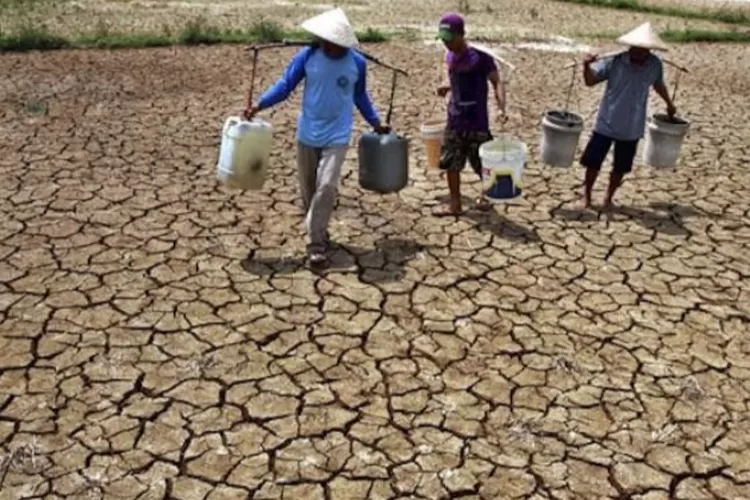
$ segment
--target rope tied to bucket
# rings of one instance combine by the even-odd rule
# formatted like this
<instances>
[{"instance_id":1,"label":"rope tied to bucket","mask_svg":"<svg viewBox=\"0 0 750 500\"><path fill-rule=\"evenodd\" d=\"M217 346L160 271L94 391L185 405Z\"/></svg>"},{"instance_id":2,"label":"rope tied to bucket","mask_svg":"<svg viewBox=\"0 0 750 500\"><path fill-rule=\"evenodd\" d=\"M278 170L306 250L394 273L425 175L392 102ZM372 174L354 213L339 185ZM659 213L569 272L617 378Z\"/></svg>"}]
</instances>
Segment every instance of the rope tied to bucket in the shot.
<instances>
[{"instance_id":1,"label":"rope tied to bucket","mask_svg":"<svg viewBox=\"0 0 750 500\"><path fill-rule=\"evenodd\" d=\"M675 80L671 99L674 104L676 97L679 86L680 78L683 72L684 71L678 71Z\"/></svg>"},{"instance_id":2,"label":"rope tied to bucket","mask_svg":"<svg viewBox=\"0 0 750 500\"><path fill-rule=\"evenodd\" d=\"M396 86L397 84L398 72L394 70L392 73L392 80L390 97L389 102L389 106L386 118L386 125L390 125L394 105Z\"/></svg>"},{"instance_id":3,"label":"rope tied to bucket","mask_svg":"<svg viewBox=\"0 0 750 500\"><path fill-rule=\"evenodd\" d=\"M445 59L441 58L440 62L437 66L437 77L436 81L442 86L444 82ZM430 119L434 119L438 104L438 99L434 99L433 104L431 108L429 113ZM443 105L446 106L446 97L442 97Z\"/></svg>"},{"instance_id":4,"label":"rope tied to bucket","mask_svg":"<svg viewBox=\"0 0 750 500\"><path fill-rule=\"evenodd\" d=\"M501 132L501 137L503 138L502 143L502 157L504 161L506 158L506 154L508 142L508 138L506 130L506 120L501 120L500 128Z\"/></svg>"},{"instance_id":5,"label":"rope tied to bucket","mask_svg":"<svg viewBox=\"0 0 750 500\"><path fill-rule=\"evenodd\" d=\"M252 66L250 84L247 100L246 109L249 110L253 107L253 100L254 88L256 76L256 71L258 60L260 48L258 47L252 47L253 54L252 59Z\"/></svg>"},{"instance_id":6,"label":"rope tied to bucket","mask_svg":"<svg viewBox=\"0 0 750 500\"><path fill-rule=\"evenodd\" d=\"M577 67L573 65L573 69L570 83L568 87L564 109L566 113L569 109L570 103L577 79L578 74Z\"/></svg>"}]
</instances>

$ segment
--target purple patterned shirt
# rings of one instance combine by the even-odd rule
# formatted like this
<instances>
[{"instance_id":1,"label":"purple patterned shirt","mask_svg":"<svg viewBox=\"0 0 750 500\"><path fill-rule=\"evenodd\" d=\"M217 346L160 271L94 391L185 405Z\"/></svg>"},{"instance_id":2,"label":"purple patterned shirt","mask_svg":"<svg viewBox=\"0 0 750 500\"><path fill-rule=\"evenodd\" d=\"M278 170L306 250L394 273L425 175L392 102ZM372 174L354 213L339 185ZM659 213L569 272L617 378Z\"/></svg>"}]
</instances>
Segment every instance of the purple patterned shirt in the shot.
<instances>
[{"instance_id":1,"label":"purple patterned shirt","mask_svg":"<svg viewBox=\"0 0 750 500\"><path fill-rule=\"evenodd\" d=\"M494 59L489 55L471 47L459 54L448 51L446 58L450 80L451 95L448 107L448 129L460 132L482 132L489 131L488 101L488 76L497 69Z\"/></svg>"}]
</instances>

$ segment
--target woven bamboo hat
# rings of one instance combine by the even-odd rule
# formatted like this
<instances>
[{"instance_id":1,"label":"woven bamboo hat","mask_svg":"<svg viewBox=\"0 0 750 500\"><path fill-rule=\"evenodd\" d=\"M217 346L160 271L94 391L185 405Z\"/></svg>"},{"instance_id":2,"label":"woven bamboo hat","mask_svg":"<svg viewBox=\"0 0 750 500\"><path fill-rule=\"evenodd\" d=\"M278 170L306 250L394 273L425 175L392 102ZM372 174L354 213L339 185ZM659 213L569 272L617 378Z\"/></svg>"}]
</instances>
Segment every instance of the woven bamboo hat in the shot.
<instances>
[{"instance_id":1,"label":"woven bamboo hat","mask_svg":"<svg viewBox=\"0 0 750 500\"><path fill-rule=\"evenodd\" d=\"M667 51L668 49L666 43L662 40L649 22L646 22L618 38L617 42L622 45L633 47L646 48L644 49Z\"/></svg>"},{"instance_id":2,"label":"woven bamboo hat","mask_svg":"<svg viewBox=\"0 0 750 500\"><path fill-rule=\"evenodd\" d=\"M322 39L339 46L349 48L357 47L359 43L353 28L345 14L341 8L335 8L307 20L302 23L301 28L310 33Z\"/></svg>"}]
</instances>

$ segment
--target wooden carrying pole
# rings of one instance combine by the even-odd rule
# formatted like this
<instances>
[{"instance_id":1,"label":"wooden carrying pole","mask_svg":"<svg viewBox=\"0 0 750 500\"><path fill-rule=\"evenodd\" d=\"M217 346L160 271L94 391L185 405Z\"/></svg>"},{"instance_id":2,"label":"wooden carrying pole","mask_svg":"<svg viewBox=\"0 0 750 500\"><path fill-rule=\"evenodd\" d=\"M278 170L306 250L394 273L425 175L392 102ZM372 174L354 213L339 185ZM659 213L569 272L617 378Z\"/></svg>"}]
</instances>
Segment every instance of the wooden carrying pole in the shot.
<instances>
[{"instance_id":1,"label":"wooden carrying pole","mask_svg":"<svg viewBox=\"0 0 750 500\"><path fill-rule=\"evenodd\" d=\"M604 59L616 56L626 52L628 50L618 50L610 52L597 56L597 60ZM665 58L661 58L663 62L672 66L678 70L684 73L689 73L688 69L673 62ZM571 68L580 64L578 61L573 61L565 66L564 68L567 69Z\"/></svg>"},{"instance_id":2,"label":"wooden carrying pole","mask_svg":"<svg viewBox=\"0 0 750 500\"><path fill-rule=\"evenodd\" d=\"M296 46L300 47L305 46L310 46L315 44L315 42L284 40L280 42L255 45L248 47L254 54L254 63L257 62L257 53L261 50ZM358 49L353 49L366 59L373 63L400 74L408 77L408 73L404 70L390 65L383 62L377 58L369 54Z\"/></svg>"}]
</instances>

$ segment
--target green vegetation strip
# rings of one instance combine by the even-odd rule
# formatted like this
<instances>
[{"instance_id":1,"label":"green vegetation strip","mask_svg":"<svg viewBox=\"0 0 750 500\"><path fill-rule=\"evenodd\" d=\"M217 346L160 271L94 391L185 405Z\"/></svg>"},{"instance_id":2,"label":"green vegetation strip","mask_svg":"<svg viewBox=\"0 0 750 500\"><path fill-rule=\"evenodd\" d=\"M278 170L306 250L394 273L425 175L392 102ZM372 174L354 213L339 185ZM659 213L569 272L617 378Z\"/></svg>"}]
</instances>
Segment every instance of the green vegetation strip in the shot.
<instances>
[{"instance_id":1,"label":"green vegetation strip","mask_svg":"<svg viewBox=\"0 0 750 500\"><path fill-rule=\"evenodd\" d=\"M667 30L660 32L661 38L667 42L679 44L684 43L750 43L750 31L729 31L690 29L682 30ZM608 39L613 40L621 35L618 33L586 33L579 35L583 38L598 39Z\"/></svg>"},{"instance_id":2,"label":"green vegetation strip","mask_svg":"<svg viewBox=\"0 0 750 500\"><path fill-rule=\"evenodd\" d=\"M45 29L31 26L23 26L11 34L0 34L0 51L17 52L36 50L52 50L76 48L139 48L184 45L233 44L281 42L286 39L295 40L310 40L309 34L296 30L286 30L278 24L262 20L246 30L228 30L209 27L200 21L194 21L185 26L182 30L175 34L167 32L159 33L113 33L108 31L75 37L63 37L50 32ZM357 33L360 43L381 43L389 40L394 35L369 28Z\"/></svg>"},{"instance_id":3,"label":"green vegetation strip","mask_svg":"<svg viewBox=\"0 0 750 500\"><path fill-rule=\"evenodd\" d=\"M728 7L698 9L678 6L646 4L638 0L555 0L559 2L629 11L689 19L697 19L739 25L750 26L750 10L733 9Z\"/></svg>"},{"instance_id":4,"label":"green vegetation strip","mask_svg":"<svg viewBox=\"0 0 750 500\"><path fill-rule=\"evenodd\" d=\"M703 42L726 43L750 43L750 31L720 31L693 29L687 29L683 30L667 30L659 34L665 41L675 43L698 43Z\"/></svg>"}]
</instances>

